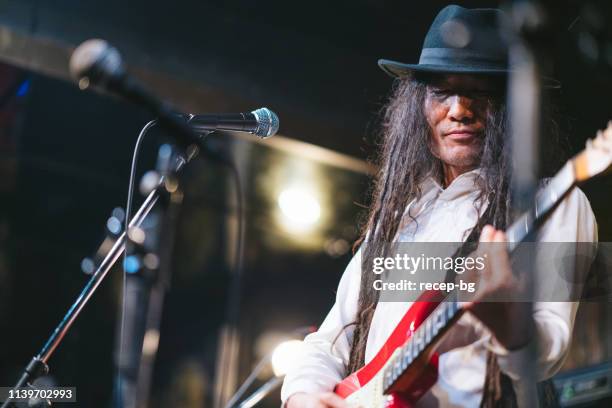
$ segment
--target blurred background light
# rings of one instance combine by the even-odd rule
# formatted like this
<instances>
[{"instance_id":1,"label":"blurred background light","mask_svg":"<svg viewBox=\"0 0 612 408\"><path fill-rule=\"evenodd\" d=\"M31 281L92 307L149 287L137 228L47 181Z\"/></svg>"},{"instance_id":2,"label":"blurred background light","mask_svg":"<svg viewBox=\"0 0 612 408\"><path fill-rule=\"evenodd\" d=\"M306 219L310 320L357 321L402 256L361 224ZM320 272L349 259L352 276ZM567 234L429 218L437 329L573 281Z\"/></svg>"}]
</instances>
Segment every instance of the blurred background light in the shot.
<instances>
[{"instance_id":1,"label":"blurred background light","mask_svg":"<svg viewBox=\"0 0 612 408\"><path fill-rule=\"evenodd\" d=\"M318 200L313 192L306 188L300 187L292 187L281 191L278 197L278 204L283 216L285 226L290 230L307 230L315 226L321 215L321 207Z\"/></svg>"},{"instance_id":2,"label":"blurred background light","mask_svg":"<svg viewBox=\"0 0 612 408\"><path fill-rule=\"evenodd\" d=\"M277 377L283 376L293 368L298 363L301 356L303 341L299 340L289 340L279 344L274 350L271 358L272 366L274 373Z\"/></svg>"}]
</instances>

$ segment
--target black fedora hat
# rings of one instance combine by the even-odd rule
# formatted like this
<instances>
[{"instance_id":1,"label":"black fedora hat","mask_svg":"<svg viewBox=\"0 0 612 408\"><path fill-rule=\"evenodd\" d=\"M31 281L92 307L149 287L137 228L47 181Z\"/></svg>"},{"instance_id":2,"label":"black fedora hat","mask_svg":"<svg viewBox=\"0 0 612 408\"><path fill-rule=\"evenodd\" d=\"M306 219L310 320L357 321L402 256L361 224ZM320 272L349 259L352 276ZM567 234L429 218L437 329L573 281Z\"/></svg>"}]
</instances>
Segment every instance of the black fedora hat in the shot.
<instances>
[{"instance_id":1,"label":"black fedora hat","mask_svg":"<svg viewBox=\"0 0 612 408\"><path fill-rule=\"evenodd\" d=\"M383 59L378 60L378 64L385 72L394 77L403 77L409 75L413 72L451 73L494 74L498 75L508 73L508 47L500 34L499 25L504 13L498 9L468 9L455 5L449 5L442 9L435 18L425 38L418 64L411 64Z\"/></svg>"}]
</instances>

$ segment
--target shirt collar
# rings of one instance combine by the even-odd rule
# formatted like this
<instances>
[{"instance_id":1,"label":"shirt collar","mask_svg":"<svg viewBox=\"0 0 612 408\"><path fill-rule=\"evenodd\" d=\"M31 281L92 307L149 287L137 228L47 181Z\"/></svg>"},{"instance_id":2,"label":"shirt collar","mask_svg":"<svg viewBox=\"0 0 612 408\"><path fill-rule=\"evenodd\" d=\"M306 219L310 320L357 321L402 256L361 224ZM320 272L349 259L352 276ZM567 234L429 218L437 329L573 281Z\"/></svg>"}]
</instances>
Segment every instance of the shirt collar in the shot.
<instances>
[{"instance_id":1,"label":"shirt collar","mask_svg":"<svg viewBox=\"0 0 612 408\"><path fill-rule=\"evenodd\" d=\"M436 177L430 174L423 182L421 186L421 192L423 196L433 191L438 195L438 199L446 201L450 201L467 194L478 192L478 181L482 176L482 171L479 167L475 169L464 173L455 178L450 185L444 188Z\"/></svg>"}]
</instances>

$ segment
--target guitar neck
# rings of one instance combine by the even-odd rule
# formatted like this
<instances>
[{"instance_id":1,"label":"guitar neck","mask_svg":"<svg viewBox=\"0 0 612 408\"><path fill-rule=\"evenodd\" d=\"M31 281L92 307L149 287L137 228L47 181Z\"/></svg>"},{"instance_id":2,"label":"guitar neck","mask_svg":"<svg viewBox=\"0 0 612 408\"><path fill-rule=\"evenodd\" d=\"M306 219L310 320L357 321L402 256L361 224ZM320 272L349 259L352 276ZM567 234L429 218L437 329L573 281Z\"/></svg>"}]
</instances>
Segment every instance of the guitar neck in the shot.
<instances>
[{"instance_id":1,"label":"guitar neck","mask_svg":"<svg viewBox=\"0 0 612 408\"><path fill-rule=\"evenodd\" d=\"M569 161L536 195L534 204L530 210L522 215L506 230L507 244L508 252L512 253L520 243L527 240L547 218L568 193L572 190L576 183L576 181L573 161Z\"/></svg>"},{"instance_id":2,"label":"guitar neck","mask_svg":"<svg viewBox=\"0 0 612 408\"><path fill-rule=\"evenodd\" d=\"M389 360L384 370L384 391L389 391L410 365L433 348L461 315L463 311L457 299L457 294L454 290L443 300L412 334L410 338ZM506 231L508 252L512 253L521 242L531 239L532 235L576 184L574 161L569 161L536 195L534 205L530 210L519 217Z\"/></svg>"}]
</instances>

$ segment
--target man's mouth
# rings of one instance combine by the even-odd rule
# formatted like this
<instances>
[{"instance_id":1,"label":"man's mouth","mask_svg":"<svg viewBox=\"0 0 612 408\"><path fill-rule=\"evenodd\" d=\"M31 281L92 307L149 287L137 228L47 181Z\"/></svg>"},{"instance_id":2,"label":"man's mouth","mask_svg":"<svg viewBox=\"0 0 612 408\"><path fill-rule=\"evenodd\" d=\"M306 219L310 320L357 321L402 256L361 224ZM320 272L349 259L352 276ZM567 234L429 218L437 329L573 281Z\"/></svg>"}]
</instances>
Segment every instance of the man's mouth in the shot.
<instances>
[{"instance_id":1,"label":"man's mouth","mask_svg":"<svg viewBox=\"0 0 612 408\"><path fill-rule=\"evenodd\" d=\"M445 136L446 137L453 141L466 142L470 141L479 135L479 132L473 129L465 128L467 129L457 129L446 133Z\"/></svg>"}]
</instances>

